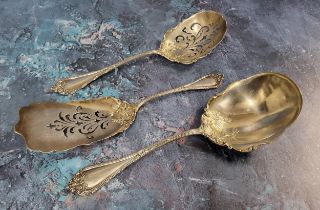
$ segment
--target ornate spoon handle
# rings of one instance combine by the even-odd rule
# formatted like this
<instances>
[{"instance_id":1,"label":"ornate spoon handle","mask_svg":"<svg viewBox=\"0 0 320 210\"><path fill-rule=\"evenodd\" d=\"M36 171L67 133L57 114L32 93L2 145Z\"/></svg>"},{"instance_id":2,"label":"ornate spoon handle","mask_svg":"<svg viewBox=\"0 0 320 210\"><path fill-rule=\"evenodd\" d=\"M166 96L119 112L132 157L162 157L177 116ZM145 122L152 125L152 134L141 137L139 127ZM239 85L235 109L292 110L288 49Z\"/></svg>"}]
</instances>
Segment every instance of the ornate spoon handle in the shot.
<instances>
[{"instance_id":1,"label":"ornate spoon handle","mask_svg":"<svg viewBox=\"0 0 320 210\"><path fill-rule=\"evenodd\" d=\"M156 50L150 50L127 58L117 63L102 69L84 74L77 76L72 77L63 79L58 81L51 89L52 91L65 95L71 94L77 91L78 90L83 88L95 80L99 77L107 73L120 66L136 60L153 54L158 54L160 53Z\"/></svg>"},{"instance_id":2,"label":"ornate spoon handle","mask_svg":"<svg viewBox=\"0 0 320 210\"><path fill-rule=\"evenodd\" d=\"M203 90L215 88L219 87L222 82L224 78L224 74L210 74L205 76L198 79L197 80L179 87L171 89L161 92L155 94L141 99L136 103L136 110L137 110L142 106L149 101L159 97L175 93L177 93L192 90Z\"/></svg>"},{"instance_id":3,"label":"ornate spoon handle","mask_svg":"<svg viewBox=\"0 0 320 210\"><path fill-rule=\"evenodd\" d=\"M115 159L110 161L86 167L77 172L67 186L67 190L76 194L84 196L85 195L89 195L94 193L98 190L105 184L122 171L130 165L146 155L159 148L164 145L186 136L193 135L201 134L201 129L192 129L183 133L171 136L158 142L146 147L145 148L134 153L119 159Z\"/></svg>"}]
</instances>

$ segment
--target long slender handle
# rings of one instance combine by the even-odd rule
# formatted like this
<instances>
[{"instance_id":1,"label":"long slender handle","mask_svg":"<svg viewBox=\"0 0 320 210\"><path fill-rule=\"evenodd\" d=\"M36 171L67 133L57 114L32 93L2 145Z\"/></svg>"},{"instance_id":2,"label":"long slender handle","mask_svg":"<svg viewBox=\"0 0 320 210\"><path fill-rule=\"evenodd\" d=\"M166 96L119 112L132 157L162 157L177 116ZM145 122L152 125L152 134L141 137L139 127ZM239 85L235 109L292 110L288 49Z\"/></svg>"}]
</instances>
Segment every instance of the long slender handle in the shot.
<instances>
[{"instance_id":1,"label":"long slender handle","mask_svg":"<svg viewBox=\"0 0 320 210\"><path fill-rule=\"evenodd\" d=\"M77 91L78 90L83 88L95 80L99 77L103 75L120 66L136 60L140 58L148 56L154 54L158 54L160 53L156 50L150 50L152 51L147 51L137 55L132 56L121 61L117 63L102 69L84 74L77 76L72 77L63 79L58 81L51 89L52 91L65 95L71 94Z\"/></svg>"},{"instance_id":2,"label":"long slender handle","mask_svg":"<svg viewBox=\"0 0 320 210\"><path fill-rule=\"evenodd\" d=\"M184 133L171 136L134 153L119 159L117 159L102 163L90 166L82 169L78 172L75 175L69 183L67 187L67 190L76 194L81 195L89 195L94 193L98 190L105 184L122 171L130 165L151 152L159 148L164 145L183 137L191 135L201 134L201 130L197 129L186 131Z\"/></svg>"},{"instance_id":3,"label":"long slender handle","mask_svg":"<svg viewBox=\"0 0 320 210\"><path fill-rule=\"evenodd\" d=\"M209 74L191 83L172 89L161 92L148 97L142 99L136 103L137 105L137 109L138 109L147 102L156 98L170 94L175 93L191 90L210 89L219 87L222 82L224 78L224 75L220 74Z\"/></svg>"}]
</instances>

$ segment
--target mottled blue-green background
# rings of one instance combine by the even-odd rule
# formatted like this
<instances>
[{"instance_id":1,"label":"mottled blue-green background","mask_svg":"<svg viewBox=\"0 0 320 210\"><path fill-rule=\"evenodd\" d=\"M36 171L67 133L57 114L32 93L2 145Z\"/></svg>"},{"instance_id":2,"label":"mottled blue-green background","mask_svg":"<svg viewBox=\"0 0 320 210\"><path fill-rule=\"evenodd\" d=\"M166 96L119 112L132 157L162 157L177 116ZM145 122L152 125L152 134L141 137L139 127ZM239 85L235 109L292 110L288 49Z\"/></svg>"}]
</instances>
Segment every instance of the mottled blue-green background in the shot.
<instances>
[{"instance_id":1,"label":"mottled blue-green background","mask_svg":"<svg viewBox=\"0 0 320 210\"><path fill-rule=\"evenodd\" d=\"M132 0L124 1L90 0L86 1L72 0L68 1L30 0L0 0L0 195L0 209L248 209L320 209L320 177L319 111L320 93L320 2L316 0L263 0L259 1L249 0L238 1L188 0ZM109 140L63 153L43 154L27 150L22 139L12 131L18 116L19 107L46 100L65 101L103 96L112 96L129 101L134 101L144 96L189 82L208 73L225 73L224 87L229 83L256 73L270 70L286 74L294 80L301 89L304 99L304 107L298 120L273 143L247 155L240 154L211 144L203 137L190 137L168 145L130 167L93 196L83 197L68 194L64 189L73 174L83 166L131 153L161 138L199 125L199 118L208 99L218 91L213 90L184 93L161 98L143 107L132 127L124 133ZM228 22L228 32L225 39L209 56L193 65L187 66L170 62L158 56L153 56L121 68L99 79L73 96L60 96L49 92L51 85L58 79L81 72L96 70L136 53L157 48L165 31L185 18L202 9L211 9L223 13Z\"/></svg>"}]
</instances>

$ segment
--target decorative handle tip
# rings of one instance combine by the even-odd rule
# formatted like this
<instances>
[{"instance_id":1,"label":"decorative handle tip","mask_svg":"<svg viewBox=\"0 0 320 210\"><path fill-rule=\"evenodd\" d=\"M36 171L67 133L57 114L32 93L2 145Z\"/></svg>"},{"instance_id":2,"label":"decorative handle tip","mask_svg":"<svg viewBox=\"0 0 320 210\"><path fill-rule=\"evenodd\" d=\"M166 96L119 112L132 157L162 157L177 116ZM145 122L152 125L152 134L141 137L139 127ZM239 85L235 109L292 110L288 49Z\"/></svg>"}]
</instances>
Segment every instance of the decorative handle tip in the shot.
<instances>
[{"instance_id":1,"label":"decorative handle tip","mask_svg":"<svg viewBox=\"0 0 320 210\"><path fill-rule=\"evenodd\" d=\"M65 80L61 80L57 82L51 87L51 91L57 93L58 93L62 95L69 95L74 93L76 91L72 91L64 88L66 84L65 85Z\"/></svg>"},{"instance_id":2,"label":"decorative handle tip","mask_svg":"<svg viewBox=\"0 0 320 210\"><path fill-rule=\"evenodd\" d=\"M92 191L92 189L88 188L85 184L84 179L84 175L83 170L79 170L81 171L77 172L68 184L66 188L68 192L82 196L87 196L92 194L96 191Z\"/></svg>"}]
</instances>

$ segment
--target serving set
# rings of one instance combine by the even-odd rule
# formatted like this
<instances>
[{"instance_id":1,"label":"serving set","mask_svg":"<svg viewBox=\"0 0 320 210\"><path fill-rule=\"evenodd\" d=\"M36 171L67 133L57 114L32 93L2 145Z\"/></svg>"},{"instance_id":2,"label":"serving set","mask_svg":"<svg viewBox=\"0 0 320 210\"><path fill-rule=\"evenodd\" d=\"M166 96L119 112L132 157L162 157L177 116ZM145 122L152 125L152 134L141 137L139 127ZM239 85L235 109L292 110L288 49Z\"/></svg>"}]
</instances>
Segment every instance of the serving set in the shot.
<instances>
[{"instance_id":1,"label":"serving set","mask_svg":"<svg viewBox=\"0 0 320 210\"><path fill-rule=\"evenodd\" d=\"M79 195L89 195L95 192L127 167L141 158L164 145L186 136L195 135L202 135L212 142L242 152L249 152L264 144L268 144L284 131L298 116L302 107L302 97L299 89L293 81L284 75L271 72L264 72L232 83L222 92L209 99L202 115L200 128L196 128L168 137L127 156L83 168L73 176L67 187L69 191ZM23 137L28 148L35 151L44 152L65 151L81 145L88 145L94 142L106 139L125 131L133 122L139 109L148 102L162 96L185 91L213 89L219 87L224 78L222 74L208 74L190 83L143 98L134 103L130 103L112 97L108 97L63 103L53 102L45 102L34 104L21 108L19 114L19 120L15 127L15 131ZM151 50L125 59L104 69L60 80L52 87L53 91L64 95L71 94L88 85L99 77L120 66L149 55L156 54L160 55L171 61L186 64L193 63L209 54L223 39L227 29L227 23L222 15L214 11L200 11L166 32L158 50Z\"/></svg>"}]
</instances>

